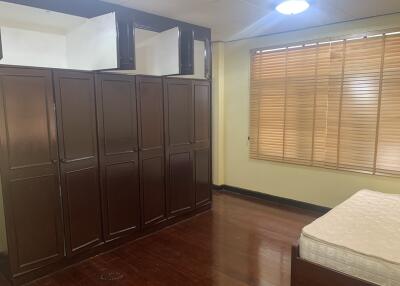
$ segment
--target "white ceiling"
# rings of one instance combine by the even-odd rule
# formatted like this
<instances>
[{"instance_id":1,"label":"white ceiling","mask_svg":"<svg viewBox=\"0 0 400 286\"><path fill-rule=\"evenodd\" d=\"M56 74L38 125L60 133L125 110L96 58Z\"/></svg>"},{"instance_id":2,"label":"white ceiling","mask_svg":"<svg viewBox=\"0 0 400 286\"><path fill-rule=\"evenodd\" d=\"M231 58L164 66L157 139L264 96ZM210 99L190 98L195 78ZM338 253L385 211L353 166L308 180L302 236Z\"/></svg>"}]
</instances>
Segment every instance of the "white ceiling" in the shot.
<instances>
[{"instance_id":1,"label":"white ceiling","mask_svg":"<svg viewBox=\"0 0 400 286\"><path fill-rule=\"evenodd\" d=\"M276 0L103 0L110 2L152 13L211 28L212 30L213 40L224 40L224 41L287 31L304 28L369 17L400 12L400 0L312 0L314 2L309 10L302 14L294 16L284 16L275 11Z\"/></svg>"}]
</instances>

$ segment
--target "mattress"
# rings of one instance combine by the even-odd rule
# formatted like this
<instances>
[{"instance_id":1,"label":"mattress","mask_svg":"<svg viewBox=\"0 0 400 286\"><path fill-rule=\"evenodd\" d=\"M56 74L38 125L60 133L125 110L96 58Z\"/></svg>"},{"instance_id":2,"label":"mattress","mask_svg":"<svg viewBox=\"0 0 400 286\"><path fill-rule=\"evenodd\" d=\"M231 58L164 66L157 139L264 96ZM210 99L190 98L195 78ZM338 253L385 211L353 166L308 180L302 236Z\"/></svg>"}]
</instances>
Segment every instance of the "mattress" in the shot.
<instances>
[{"instance_id":1,"label":"mattress","mask_svg":"<svg viewBox=\"0 0 400 286\"><path fill-rule=\"evenodd\" d=\"M400 286L400 195L390 195L366 190L362 190L340 205L325 215L304 228L300 240L300 256L304 259L343 273L383 286Z\"/></svg>"}]
</instances>

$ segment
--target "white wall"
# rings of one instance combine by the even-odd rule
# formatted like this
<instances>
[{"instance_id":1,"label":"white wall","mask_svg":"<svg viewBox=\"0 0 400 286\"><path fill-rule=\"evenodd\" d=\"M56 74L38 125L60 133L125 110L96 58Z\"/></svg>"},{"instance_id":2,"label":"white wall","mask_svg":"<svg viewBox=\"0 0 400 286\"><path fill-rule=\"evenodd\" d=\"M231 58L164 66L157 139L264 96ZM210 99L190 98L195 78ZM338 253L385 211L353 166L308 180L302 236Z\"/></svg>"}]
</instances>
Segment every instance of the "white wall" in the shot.
<instances>
[{"instance_id":1,"label":"white wall","mask_svg":"<svg viewBox=\"0 0 400 286\"><path fill-rule=\"evenodd\" d=\"M400 27L400 14L378 17L292 32L227 43L223 44L223 48L219 45L214 44L213 56L214 72L214 103L220 104L213 109L214 123L214 129L219 131L213 145L214 155L214 179L216 183L229 185L287 198L330 207L335 206L362 188L368 188L389 193L400 193L400 179L316 168L264 161L250 160L249 155L248 137L249 133L249 90L250 68L250 50L256 48L280 45L302 41L353 34L384 29ZM215 169L216 165L221 167ZM223 143L223 148L219 147Z\"/></svg>"},{"instance_id":2,"label":"white wall","mask_svg":"<svg viewBox=\"0 0 400 286\"><path fill-rule=\"evenodd\" d=\"M59 34L45 33L34 31L5 27L1 27L1 33L3 53L3 58L0 62L0 64L5 64L31 66L65 68L67 67L66 54L66 40L65 36Z\"/></svg>"}]
</instances>

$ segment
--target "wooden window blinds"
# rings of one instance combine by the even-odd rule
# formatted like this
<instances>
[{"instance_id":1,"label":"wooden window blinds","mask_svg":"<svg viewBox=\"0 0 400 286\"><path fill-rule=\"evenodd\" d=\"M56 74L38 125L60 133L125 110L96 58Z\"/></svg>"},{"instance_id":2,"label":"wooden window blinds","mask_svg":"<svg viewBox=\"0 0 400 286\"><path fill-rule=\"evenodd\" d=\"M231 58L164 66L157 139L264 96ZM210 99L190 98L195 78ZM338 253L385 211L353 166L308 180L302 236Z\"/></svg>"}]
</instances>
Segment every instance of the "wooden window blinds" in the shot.
<instances>
[{"instance_id":1,"label":"wooden window blinds","mask_svg":"<svg viewBox=\"0 0 400 286\"><path fill-rule=\"evenodd\" d=\"M400 176L400 33L390 33L354 39L326 42L268 50L260 50L252 52L251 63L250 130L250 158L255 159L278 161L374 174L380 174Z\"/></svg>"}]
</instances>

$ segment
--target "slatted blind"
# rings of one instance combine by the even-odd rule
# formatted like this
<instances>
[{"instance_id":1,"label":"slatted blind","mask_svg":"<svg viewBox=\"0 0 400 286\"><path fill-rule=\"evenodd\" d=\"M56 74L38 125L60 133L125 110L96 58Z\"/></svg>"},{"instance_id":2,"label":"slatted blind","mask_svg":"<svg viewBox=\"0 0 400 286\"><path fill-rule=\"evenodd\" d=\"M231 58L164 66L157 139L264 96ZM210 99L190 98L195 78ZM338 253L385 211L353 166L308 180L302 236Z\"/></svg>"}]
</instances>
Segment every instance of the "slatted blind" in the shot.
<instances>
[{"instance_id":1,"label":"slatted blind","mask_svg":"<svg viewBox=\"0 0 400 286\"><path fill-rule=\"evenodd\" d=\"M250 137L250 158L255 159L268 160L354 171L375 174L400 175L400 33L389 33L360 38L317 43L267 50L257 50L251 55Z\"/></svg>"},{"instance_id":2,"label":"slatted blind","mask_svg":"<svg viewBox=\"0 0 400 286\"><path fill-rule=\"evenodd\" d=\"M386 36L385 40L383 64L381 75L381 91L379 124L376 160L376 173L390 174L400 176L400 35L394 35L392 36Z\"/></svg>"}]
</instances>

